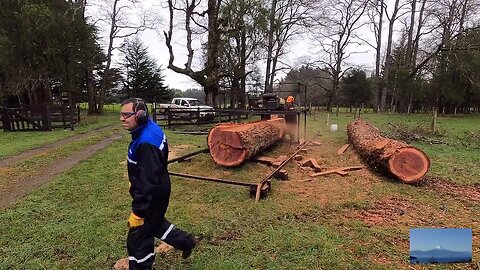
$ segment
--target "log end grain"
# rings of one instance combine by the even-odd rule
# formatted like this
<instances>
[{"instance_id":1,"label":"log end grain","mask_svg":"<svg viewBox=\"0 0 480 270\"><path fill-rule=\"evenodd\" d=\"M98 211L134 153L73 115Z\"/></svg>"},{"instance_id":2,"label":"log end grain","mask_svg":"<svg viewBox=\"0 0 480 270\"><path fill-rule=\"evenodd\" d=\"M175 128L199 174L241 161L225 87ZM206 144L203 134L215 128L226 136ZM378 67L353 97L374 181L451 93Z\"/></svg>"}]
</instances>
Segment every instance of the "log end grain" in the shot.
<instances>
[{"instance_id":1,"label":"log end grain","mask_svg":"<svg viewBox=\"0 0 480 270\"><path fill-rule=\"evenodd\" d=\"M209 135L208 139L208 143L211 153L213 152L216 154L211 156L217 164L230 167L240 165L244 161L247 154L247 150L241 146L241 141L237 134L227 129L222 128L218 128L212 130Z\"/></svg>"},{"instance_id":2,"label":"log end grain","mask_svg":"<svg viewBox=\"0 0 480 270\"><path fill-rule=\"evenodd\" d=\"M406 147L397 150L395 154L389 159L389 168L392 174L405 183L415 183L420 181L424 175L428 172L430 165L429 159L424 152L416 148L412 147Z\"/></svg>"}]
</instances>

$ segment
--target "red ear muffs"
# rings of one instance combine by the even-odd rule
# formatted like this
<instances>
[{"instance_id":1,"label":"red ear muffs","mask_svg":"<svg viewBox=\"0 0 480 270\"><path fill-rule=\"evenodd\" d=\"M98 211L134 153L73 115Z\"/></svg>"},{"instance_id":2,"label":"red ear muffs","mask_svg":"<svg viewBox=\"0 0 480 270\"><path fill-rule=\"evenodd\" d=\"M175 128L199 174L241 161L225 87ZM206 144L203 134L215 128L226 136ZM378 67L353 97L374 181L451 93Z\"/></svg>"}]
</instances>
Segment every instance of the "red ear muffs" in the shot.
<instances>
[{"instance_id":1,"label":"red ear muffs","mask_svg":"<svg viewBox=\"0 0 480 270\"><path fill-rule=\"evenodd\" d=\"M148 116L147 112L143 110L140 110L136 112L136 121L139 123L146 123L148 120Z\"/></svg>"}]
</instances>

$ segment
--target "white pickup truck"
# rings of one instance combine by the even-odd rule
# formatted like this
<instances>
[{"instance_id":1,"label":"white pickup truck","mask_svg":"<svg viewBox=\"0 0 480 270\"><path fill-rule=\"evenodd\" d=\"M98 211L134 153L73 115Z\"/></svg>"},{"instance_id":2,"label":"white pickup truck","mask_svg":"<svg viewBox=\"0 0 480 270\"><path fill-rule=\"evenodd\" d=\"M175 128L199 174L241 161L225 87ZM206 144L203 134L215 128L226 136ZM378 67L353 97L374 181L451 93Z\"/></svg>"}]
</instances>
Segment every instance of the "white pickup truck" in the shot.
<instances>
[{"instance_id":1,"label":"white pickup truck","mask_svg":"<svg viewBox=\"0 0 480 270\"><path fill-rule=\"evenodd\" d=\"M190 118L194 121L198 120L197 117L209 119L213 118L215 116L215 112L213 111L213 107L204 105L197 99L193 98L173 98L170 104L159 104L160 112L164 112L166 108L171 108L175 118Z\"/></svg>"}]
</instances>

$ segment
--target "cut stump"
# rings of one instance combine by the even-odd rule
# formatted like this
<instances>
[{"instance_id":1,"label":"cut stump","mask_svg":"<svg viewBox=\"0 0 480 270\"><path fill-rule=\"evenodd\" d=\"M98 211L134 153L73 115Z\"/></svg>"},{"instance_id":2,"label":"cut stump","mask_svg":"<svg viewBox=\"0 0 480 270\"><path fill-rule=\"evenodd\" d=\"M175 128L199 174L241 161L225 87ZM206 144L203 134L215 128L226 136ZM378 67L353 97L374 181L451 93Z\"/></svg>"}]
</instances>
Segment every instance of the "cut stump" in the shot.
<instances>
[{"instance_id":1,"label":"cut stump","mask_svg":"<svg viewBox=\"0 0 480 270\"><path fill-rule=\"evenodd\" d=\"M421 181L422 177L427 173L430 166L430 161L428 157L423 151L404 142L390 139L383 137L378 129L374 126L362 119L358 119L347 125L347 134L355 149L370 167L382 173L393 177L405 183L415 183Z\"/></svg>"}]
</instances>

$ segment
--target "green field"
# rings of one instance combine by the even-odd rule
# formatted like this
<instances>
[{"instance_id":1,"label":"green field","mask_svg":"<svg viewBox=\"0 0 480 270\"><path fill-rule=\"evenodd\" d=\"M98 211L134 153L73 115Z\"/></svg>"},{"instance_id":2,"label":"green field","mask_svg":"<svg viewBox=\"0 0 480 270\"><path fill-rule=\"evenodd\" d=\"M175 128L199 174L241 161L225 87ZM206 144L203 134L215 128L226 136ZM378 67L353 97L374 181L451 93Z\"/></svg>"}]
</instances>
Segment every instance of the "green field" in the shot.
<instances>
[{"instance_id":1,"label":"green field","mask_svg":"<svg viewBox=\"0 0 480 270\"><path fill-rule=\"evenodd\" d=\"M156 269L409 269L409 228L422 227L451 227L474 228L473 253L474 263L466 265L425 266L417 269L478 269L480 252L479 224L480 204L462 196L422 187L405 185L366 170L352 173L345 177L337 176L319 177L304 183L309 177L292 162L286 166L291 181L272 181L272 193L256 205L245 188L172 177L172 196L167 218L179 227L203 237L190 259L182 260L179 251L156 256ZM128 135L125 138L34 191L15 205L0 212L0 226L3 230L0 240L0 269L111 269L115 262L126 255L126 223L130 210L125 160ZM386 115L364 114L362 117L374 123L386 134L394 134L388 122L444 144L431 144L426 141L413 141L412 144L424 150L430 158L432 165L427 177L440 179L457 185L478 184L480 172L480 115L438 118L438 133L429 133L430 115ZM325 112L308 117L307 139L320 130L321 136L316 138L323 145L309 148L307 156L315 157L325 167L334 167L361 164L351 149L341 156L336 156L336 150L348 141L345 132L346 124L353 119L353 114L330 115L330 124L339 124L339 130L333 133L328 130ZM194 157L191 163L173 164L168 168L172 171L247 181L258 181L272 169L250 163L236 169L226 169L218 166L205 154ZM189 152L205 146L205 138L201 136L181 135L166 130L171 147L182 145L190 147L182 152ZM293 152L294 147L285 142L270 149L267 154L273 156ZM9 145L19 144L25 139L11 134L0 134L9 137ZM42 144L45 136L29 136L29 145ZM11 155L23 150L9 150ZM98 120L97 125L111 121Z\"/></svg>"},{"instance_id":2,"label":"green field","mask_svg":"<svg viewBox=\"0 0 480 270\"><path fill-rule=\"evenodd\" d=\"M74 131L60 129L56 129L51 132L8 132L0 131L0 141L5 142L0 153L0 159L20 153L24 151L56 142L59 140L72 136L76 134L83 133L119 122L118 114L108 113L104 116L87 116L85 112L82 111L80 123L76 125Z\"/></svg>"}]
</instances>

